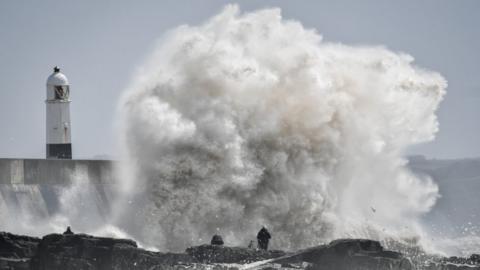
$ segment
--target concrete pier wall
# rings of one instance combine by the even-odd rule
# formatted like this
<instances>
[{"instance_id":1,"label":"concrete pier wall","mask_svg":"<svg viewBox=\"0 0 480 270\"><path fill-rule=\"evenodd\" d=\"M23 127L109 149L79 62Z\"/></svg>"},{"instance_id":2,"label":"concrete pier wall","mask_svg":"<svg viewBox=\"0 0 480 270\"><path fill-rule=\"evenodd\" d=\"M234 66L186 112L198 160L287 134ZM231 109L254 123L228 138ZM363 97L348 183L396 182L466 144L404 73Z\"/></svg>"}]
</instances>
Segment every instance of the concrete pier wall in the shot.
<instances>
[{"instance_id":1,"label":"concrete pier wall","mask_svg":"<svg viewBox=\"0 0 480 270\"><path fill-rule=\"evenodd\" d=\"M45 159L0 159L0 184L55 184L60 185L69 184L73 182L85 180L93 184L110 184L114 182L113 162L106 160L67 160Z\"/></svg>"},{"instance_id":2,"label":"concrete pier wall","mask_svg":"<svg viewBox=\"0 0 480 270\"><path fill-rule=\"evenodd\" d=\"M106 160L61 160L29 159L0 159L0 231L8 231L23 234L40 235L57 231L55 226L60 226L62 230L67 226L72 225L76 230L84 232L94 231L107 222L115 195L114 162Z\"/></svg>"}]
</instances>

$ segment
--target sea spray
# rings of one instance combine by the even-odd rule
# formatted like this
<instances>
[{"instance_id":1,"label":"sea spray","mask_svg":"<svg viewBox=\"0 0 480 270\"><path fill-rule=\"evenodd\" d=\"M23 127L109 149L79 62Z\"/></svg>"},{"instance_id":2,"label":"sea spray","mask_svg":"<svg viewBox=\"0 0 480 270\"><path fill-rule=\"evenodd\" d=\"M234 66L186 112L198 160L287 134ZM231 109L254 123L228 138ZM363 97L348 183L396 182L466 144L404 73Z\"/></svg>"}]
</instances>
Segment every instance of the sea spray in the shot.
<instances>
[{"instance_id":1,"label":"sea spray","mask_svg":"<svg viewBox=\"0 0 480 270\"><path fill-rule=\"evenodd\" d=\"M44 169L55 170L62 169L61 173L52 173L53 176L60 176L59 179L41 179L46 183L31 183L1 184L0 189L0 230L21 234L40 236L51 233L61 233L70 225L75 232L82 232L93 233L106 225L109 221L108 199L113 196L113 190L107 185L101 185L89 177L88 166L80 163L73 167L52 166L57 161L50 161L50 167L45 166ZM37 170L37 177L40 175ZM30 173L35 172L31 169Z\"/></svg>"},{"instance_id":2,"label":"sea spray","mask_svg":"<svg viewBox=\"0 0 480 270\"><path fill-rule=\"evenodd\" d=\"M296 21L283 19L279 9L268 9L242 14L236 5L231 5L200 26L181 26L169 32L138 74L124 95L120 105L123 150L122 179L123 194L116 210L117 224L145 243L163 250L181 250L191 245L208 242L212 234L222 234L228 245L246 245L265 224L273 234L272 247L285 249L311 246L339 237L378 237L387 230L389 234L416 234L419 216L429 211L438 196L438 189L430 179L414 176L407 168L403 155L406 147L433 139L438 127L435 111L445 92L446 81L437 73L414 67L412 56L391 51L383 47L350 46L322 41L321 37L315 30L306 28Z\"/></svg>"}]
</instances>

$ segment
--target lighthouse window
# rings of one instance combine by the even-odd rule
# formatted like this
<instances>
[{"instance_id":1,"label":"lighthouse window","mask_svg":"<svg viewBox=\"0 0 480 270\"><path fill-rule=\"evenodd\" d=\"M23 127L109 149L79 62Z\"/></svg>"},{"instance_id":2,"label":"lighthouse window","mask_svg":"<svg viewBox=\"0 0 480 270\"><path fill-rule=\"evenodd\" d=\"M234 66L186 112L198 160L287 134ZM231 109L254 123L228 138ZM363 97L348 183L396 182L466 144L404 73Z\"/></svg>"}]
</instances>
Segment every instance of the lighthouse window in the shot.
<instances>
[{"instance_id":1,"label":"lighthouse window","mask_svg":"<svg viewBox=\"0 0 480 270\"><path fill-rule=\"evenodd\" d=\"M55 99L68 99L68 97L69 91L68 86L55 86Z\"/></svg>"}]
</instances>

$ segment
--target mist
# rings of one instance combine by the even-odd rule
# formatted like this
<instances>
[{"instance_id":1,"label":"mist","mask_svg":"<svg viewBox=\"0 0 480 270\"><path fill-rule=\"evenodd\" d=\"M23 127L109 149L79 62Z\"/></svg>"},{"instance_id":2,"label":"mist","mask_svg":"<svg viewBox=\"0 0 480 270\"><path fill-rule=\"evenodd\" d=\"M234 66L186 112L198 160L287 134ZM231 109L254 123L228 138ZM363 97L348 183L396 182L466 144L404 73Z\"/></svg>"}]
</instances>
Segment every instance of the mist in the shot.
<instances>
[{"instance_id":1,"label":"mist","mask_svg":"<svg viewBox=\"0 0 480 270\"><path fill-rule=\"evenodd\" d=\"M323 41L320 34L296 21L283 19L279 9L267 9L243 14L236 5L230 5L203 24L195 26L183 25L165 35L125 92L119 106L119 116L123 157L120 171L122 194L116 204L115 222L144 243L155 246L162 250L181 250L188 246L207 242L213 234L221 234L231 245L247 245L263 224L274 233L272 248L292 249L311 246L340 237L358 237L381 238L387 236L410 237L422 234L419 218L433 207L438 196L438 188L429 177L417 177L407 169L403 155L407 147L434 139L438 124L435 112L445 92L447 82L440 74L415 66L413 56L400 52L393 52L382 46L354 46Z\"/></svg>"}]
</instances>

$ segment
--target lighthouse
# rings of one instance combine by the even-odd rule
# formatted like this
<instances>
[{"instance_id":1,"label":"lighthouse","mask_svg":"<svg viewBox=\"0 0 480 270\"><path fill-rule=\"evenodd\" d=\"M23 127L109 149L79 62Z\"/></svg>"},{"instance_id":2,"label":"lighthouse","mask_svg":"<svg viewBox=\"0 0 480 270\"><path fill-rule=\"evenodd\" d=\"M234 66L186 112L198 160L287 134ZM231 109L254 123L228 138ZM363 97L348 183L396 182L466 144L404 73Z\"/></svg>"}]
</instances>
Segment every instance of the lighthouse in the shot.
<instances>
[{"instance_id":1,"label":"lighthouse","mask_svg":"<svg viewBox=\"0 0 480 270\"><path fill-rule=\"evenodd\" d=\"M71 133L70 112L69 106L71 102L69 96L70 91L67 77L60 72L60 68L54 67L53 73L48 77L46 87L47 94L46 105L46 159L72 159Z\"/></svg>"}]
</instances>

